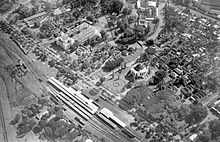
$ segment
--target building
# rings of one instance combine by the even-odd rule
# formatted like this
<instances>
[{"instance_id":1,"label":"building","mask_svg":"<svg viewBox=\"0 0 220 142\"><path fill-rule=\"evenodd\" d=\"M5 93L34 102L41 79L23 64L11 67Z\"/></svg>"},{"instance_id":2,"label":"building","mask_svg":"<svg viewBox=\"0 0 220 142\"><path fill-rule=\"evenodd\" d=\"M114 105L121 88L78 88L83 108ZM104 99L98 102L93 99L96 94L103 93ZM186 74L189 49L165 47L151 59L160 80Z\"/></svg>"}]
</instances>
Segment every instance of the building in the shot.
<instances>
[{"instance_id":1,"label":"building","mask_svg":"<svg viewBox=\"0 0 220 142\"><path fill-rule=\"evenodd\" d=\"M75 41L72 37L71 39L67 33L65 33L61 32L61 36L57 37L56 40L56 44L60 46L65 50L69 49L74 43Z\"/></svg>"},{"instance_id":2,"label":"building","mask_svg":"<svg viewBox=\"0 0 220 142\"><path fill-rule=\"evenodd\" d=\"M97 30L93 27L89 26L88 28L84 29L83 29L79 32L77 33L79 34L75 34L72 38L78 41L79 43L80 44L81 44L87 40L89 38L91 38L97 35L100 35L99 31Z\"/></svg>"},{"instance_id":3,"label":"building","mask_svg":"<svg viewBox=\"0 0 220 142\"><path fill-rule=\"evenodd\" d=\"M57 45L59 45L65 50L69 49L77 40L77 44L79 44L79 45L85 42L86 40L95 36L98 35L100 36L100 32L92 26L84 22L84 23L81 24L75 27L69 28L69 30L65 33L61 32L61 36L57 37L56 40Z\"/></svg>"},{"instance_id":4,"label":"building","mask_svg":"<svg viewBox=\"0 0 220 142\"><path fill-rule=\"evenodd\" d=\"M25 18L24 21L27 25L29 27L33 27L35 22L38 21L40 21L47 16L47 13L46 12L43 12L36 14L32 16Z\"/></svg>"},{"instance_id":5,"label":"building","mask_svg":"<svg viewBox=\"0 0 220 142\"><path fill-rule=\"evenodd\" d=\"M71 9L67 9L63 7L62 8L58 8L54 10L53 14L56 16L61 15L67 12L71 11Z\"/></svg>"},{"instance_id":6,"label":"building","mask_svg":"<svg viewBox=\"0 0 220 142\"><path fill-rule=\"evenodd\" d=\"M217 101L215 102L213 107L210 108L214 111L220 116L220 101Z\"/></svg>"},{"instance_id":7,"label":"building","mask_svg":"<svg viewBox=\"0 0 220 142\"><path fill-rule=\"evenodd\" d=\"M85 142L94 142L90 139L86 139Z\"/></svg>"},{"instance_id":8,"label":"building","mask_svg":"<svg viewBox=\"0 0 220 142\"><path fill-rule=\"evenodd\" d=\"M134 68L132 68L130 69L131 73L135 75L135 77L141 77L146 73L148 72L149 68L141 64L136 65Z\"/></svg>"},{"instance_id":9,"label":"building","mask_svg":"<svg viewBox=\"0 0 220 142\"><path fill-rule=\"evenodd\" d=\"M142 0L138 0L137 3L138 12L139 16L139 23L140 25L144 25L146 26L148 22L152 22L155 18L156 17L158 16L158 12L157 3L156 1Z\"/></svg>"}]
</instances>

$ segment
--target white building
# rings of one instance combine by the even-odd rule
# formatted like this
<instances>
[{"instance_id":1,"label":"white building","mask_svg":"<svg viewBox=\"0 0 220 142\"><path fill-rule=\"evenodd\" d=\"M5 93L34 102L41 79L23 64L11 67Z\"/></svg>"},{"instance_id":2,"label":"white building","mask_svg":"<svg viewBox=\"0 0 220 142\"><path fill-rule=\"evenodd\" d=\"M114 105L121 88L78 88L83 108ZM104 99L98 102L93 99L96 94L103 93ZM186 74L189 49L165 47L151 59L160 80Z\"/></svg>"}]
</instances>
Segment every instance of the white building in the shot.
<instances>
[{"instance_id":1,"label":"white building","mask_svg":"<svg viewBox=\"0 0 220 142\"><path fill-rule=\"evenodd\" d=\"M158 17L158 11L157 2L155 1L142 0L138 0L137 3L137 7L139 10L138 15L139 13L139 24L141 25L145 25L146 27L148 23L153 21L156 18L154 17Z\"/></svg>"},{"instance_id":2,"label":"white building","mask_svg":"<svg viewBox=\"0 0 220 142\"><path fill-rule=\"evenodd\" d=\"M65 50L69 49L74 43L75 40L72 38L70 38L68 34L61 32L61 36L56 38L56 44L60 46Z\"/></svg>"}]
</instances>

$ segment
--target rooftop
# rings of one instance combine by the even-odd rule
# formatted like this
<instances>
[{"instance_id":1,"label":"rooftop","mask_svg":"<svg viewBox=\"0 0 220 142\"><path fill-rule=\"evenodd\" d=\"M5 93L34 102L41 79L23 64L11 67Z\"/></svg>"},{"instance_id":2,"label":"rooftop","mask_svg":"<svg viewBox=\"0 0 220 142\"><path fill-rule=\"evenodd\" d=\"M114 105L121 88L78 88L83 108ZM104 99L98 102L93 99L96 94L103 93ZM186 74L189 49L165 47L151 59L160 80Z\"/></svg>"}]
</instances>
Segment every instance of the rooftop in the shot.
<instances>
[{"instance_id":1,"label":"rooftop","mask_svg":"<svg viewBox=\"0 0 220 142\"><path fill-rule=\"evenodd\" d=\"M155 1L143 0L138 0L137 3L137 7L139 8L143 8L143 9L151 7L156 7L156 2Z\"/></svg>"},{"instance_id":2,"label":"rooftop","mask_svg":"<svg viewBox=\"0 0 220 142\"><path fill-rule=\"evenodd\" d=\"M81 32L73 36L72 38L79 41L79 43L81 43L85 41L89 38L95 36L93 35L98 35L99 33L100 32L92 27L90 27L86 29L81 31Z\"/></svg>"},{"instance_id":3,"label":"rooftop","mask_svg":"<svg viewBox=\"0 0 220 142\"><path fill-rule=\"evenodd\" d=\"M43 16L47 14L46 12L43 12L36 14L32 16L25 18L24 21L29 21L39 17Z\"/></svg>"}]
</instances>

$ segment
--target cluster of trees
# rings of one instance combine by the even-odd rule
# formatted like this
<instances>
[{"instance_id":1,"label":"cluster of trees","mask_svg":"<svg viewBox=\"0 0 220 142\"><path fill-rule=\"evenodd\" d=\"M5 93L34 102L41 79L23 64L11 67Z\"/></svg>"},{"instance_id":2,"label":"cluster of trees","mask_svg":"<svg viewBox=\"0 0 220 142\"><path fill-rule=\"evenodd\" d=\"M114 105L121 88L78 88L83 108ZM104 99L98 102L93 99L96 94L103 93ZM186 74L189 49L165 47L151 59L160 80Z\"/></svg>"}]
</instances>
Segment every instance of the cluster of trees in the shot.
<instances>
[{"instance_id":1,"label":"cluster of trees","mask_svg":"<svg viewBox=\"0 0 220 142\"><path fill-rule=\"evenodd\" d=\"M47 22L42 23L41 27L39 29L40 31L37 35L38 37L42 39L45 38L50 38L53 34L54 27L50 21L45 21Z\"/></svg>"},{"instance_id":2,"label":"cluster of trees","mask_svg":"<svg viewBox=\"0 0 220 142\"><path fill-rule=\"evenodd\" d=\"M104 40L104 37L105 35L103 34L103 31L101 35L102 37L100 37L99 35L93 36L93 37L89 38L84 42L84 45L89 45L93 47ZM103 37L103 38L102 38ZM106 37L105 37L106 38Z\"/></svg>"},{"instance_id":3,"label":"cluster of trees","mask_svg":"<svg viewBox=\"0 0 220 142\"><path fill-rule=\"evenodd\" d=\"M153 86L157 85L162 82L167 73L163 70L158 70L160 71L155 72L155 74L149 81L149 86Z\"/></svg>"},{"instance_id":4,"label":"cluster of trees","mask_svg":"<svg viewBox=\"0 0 220 142\"><path fill-rule=\"evenodd\" d=\"M150 28L142 25L138 25L140 24L134 26L133 28L129 27L129 21L132 22L129 20L135 20L132 18L136 18L131 16L129 16L133 19L127 18L122 19L124 20L118 20L117 23L117 27L120 29L115 31L115 35L121 34L119 38L116 41L116 43L122 44L126 45L124 44L132 44L136 42L138 40L142 40L142 41L146 39L146 37L148 34L150 30Z\"/></svg>"},{"instance_id":5,"label":"cluster of trees","mask_svg":"<svg viewBox=\"0 0 220 142\"><path fill-rule=\"evenodd\" d=\"M150 27L148 26L147 28L146 26L137 24L136 26L135 24L134 30L135 34L137 38L137 39L142 41L146 40L146 37L147 35L150 31Z\"/></svg>"},{"instance_id":6,"label":"cluster of trees","mask_svg":"<svg viewBox=\"0 0 220 142\"><path fill-rule=\"evenodd\" d=\"M138 128L135 129L138 130L142 133L146 134L146 139L150 139L157 141L161 141L164 139L167 141L171 141L172 135L176 135L178 132L182 130L183 129L178 128L177 121L174 114L173 113L173 105L172 105L175 99L175 95L173 91L169 90L165 90L163 91L157 92L154 97L149 100L150 99L142 99L145 100L139 103L140 104L141 104L137 109L135 117L137 121L137 124L134 125ZM146 121L152 124L155 122L158 124L156 127L149 127L149 123L147 127L144 125L138 125L138 123L143 122L147 122Z\"/></svg>"},{"instance_id":7,"label":"cluster of trees","mask_svg":"<svg viewBox=\"0 0 220 142\"><path fill-rule=\"evenodd\" d=\"M206 77L204 83L205 81L204 88L205 88L214 93L219 90L219 87L220 85L216 78L215 78L208 76Z\"/></svg>"},{"instance_id":8,"label":"cluster of trees","mask_svg":"<svg viewBox=\"0 0 220 142\"><path fill-rule=\"evenodd\" d=\"M196 142L219 142L220 140L220 119L215 119L217 120L213 120L210 122L209 123L208 129L204 129L202 134L198 135L198 136L195 141Z\"/></svg>"},{"instance_id":9,"label":"cluster of trees","mask_svg":"<svg viewBox=\"0 0 220 142\"><path fill-rule=\"evenodd\" d=\"M49 113L48 113L44 115L40 118L40 120L33 130L36 133L40 133L42 132L42 134L46 139L53 140L60 138L61 139L68 139L68 141L73 140L78 134L79 136L79 131L73 131L71 130L76 129L76 127L74 123L67 123L64 119L63 120L64 116L63 112L61 108L57 106L47 109ZM55 114L55 117L50 117ZM45 131L42 131L43 129Z\"/></svg>"},{"instance_id":10,"label":"cluster of trees","mask_svg":"<svg viewBox=\"0 0 220 142\"><path fill-rule=\"evenodd\" d=\"M6 12L10 11L13 6L15 2L15 0L10 1L6 0L1 0L0 3L0 13L3 14L8 13Z\"/></svg>"},{"instance_id":11,"label":"cluster of trees","mask_svg":"<svg viewBox=\"0 0 220 142\"><path fill-rule=\"evenodd\" d=\"M102 7L102 13L105 14L111 14L113 13L120 14L121 11L123 7L123 2L119 0L111 0L105 1L107 0L101 0L100 3Z\"/></svg>"},{"instance_id":12,"label":"cluster of trees","mask_svg":"<svg viewBox=\"0 0 220 142\"><path fill-rule=\"evenodd\" d=\"M186 115L184 121L185 119L185 122L189 124L189 125L201 123L200 122L207 116L208 112L205 107L201 106L203 105L196 104L198 105L193 105L190 107L190 111L188 115Z\"/></svg>"},{"instance_id":13,"label":"cluster of trees","mask_svg":"<svg viewBox=\"0 0 220 142\"><path fill-rule=\"evenodd\" d=\"M82 0L78 1L68 0L63 0L62 3L64 5L68 5L72 7L70 8L79 8L83 6L88 6L88 5L92 6L96 6L97 3L98 5L99 0Z\"/></svg>"},{"instance_id":14,"label":"cluster of trees","mask_svg":"<svg viewBox=\"0 0 220 142\"><path fill-rule=\"evenodd\" d=\"M32 130L36 124L35 120L32 118L41 112L39 111L41 111L43 106L47 105L47 100L43 98L39 100L38 99L38 104L31 104L31 106L29 107L24 107L26 108L22 110L21 113L17 113L13 120L9 123L12 125L15 125L17 130L17 137L21 137L24 136L24 135Z\"/></svg>"},{"instance_id":15,"label":"cluster of trees","mask_svg":"<svg viewBox=\"0 0 220 142\"><path fill-rule=\"evenodd\" d=\"M28 6L24 5L20 5L18 8L13 11L13 13L15 13L19 14L19 20L21 20L25 18L29 17L38 13L38 10L35 8L29 8Z\"/></svg>"},{"instance_id":16,"label":"cluster of trees","mask_svg":"<svg viewBox=\"0 0 220 142\"><path fill-rule=\"evenodd\" d=\"M184 32L185 28L185 27L182 21L178 15L177 11L176 13L174 7L168 6L170 7L166 6L164 9L164 15L165 13L164 19L165 23L164 30L169 32L174 30L175 29L180 32Z\"/></svg>"},{"instance_id":17,"label":"cluster of trees","mask_svg":"<svg viewBox=\"0 0 220 142\"><path fill-rule=\"evenodd\" d=\"M103 67L102 68L103 71L106 72L110 72L115 69L119 67L124 60L124 58L120 57L116 58L117 59L107 61Z\"/></svg>"}]
</instances>

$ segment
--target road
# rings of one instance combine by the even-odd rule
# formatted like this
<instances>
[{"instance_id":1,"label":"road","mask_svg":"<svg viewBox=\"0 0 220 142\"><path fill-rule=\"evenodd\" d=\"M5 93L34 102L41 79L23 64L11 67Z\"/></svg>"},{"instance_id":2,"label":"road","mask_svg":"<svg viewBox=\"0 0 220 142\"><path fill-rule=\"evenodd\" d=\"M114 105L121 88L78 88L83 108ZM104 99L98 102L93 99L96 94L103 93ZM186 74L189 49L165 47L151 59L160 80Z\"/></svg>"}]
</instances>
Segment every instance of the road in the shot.
<instances>
[{"instance_id":1,"label":"road","mask_svg":"<svg viewBox=\"0 0 220 142\"><path fill-rule=\"evenodd\" d=\"M8 84L10 83L8 79L11 79L8 74L7 76L6 73L4 69L0 66L0 93L0 118L1 128L0 130L3 137L0 136L1 137L3 142L9 142L11 141L16 142L16 137L15 139L16 133L16 131L15 131L13 126L9 125L10 122L13 118L12 114L12 110L10 102L9 95L17 95L15 94L10 94L11 92L10 93L9 89L13 90L13 88L8 88L12 85Z\"/></svg>"},{"instance_id":2,"label":"road","mask_svg":"<svg viewBox=\"0 0 220 142\"><path fill-rule=\"evenodd\" d=\"M41 82L44 86L48 86L46 82L47 82L47 77L43 74L41 72L33 63L29 61L29 60L20 50L12 41L3 34L0 35L0 40L3 40L4 45L3 46L6 51L7 52L11 54L11 56L14 56L14 58L21 59L28 68L30 71L36 77L34 78L40 79L43 81ZM124 137L125 136L119 135L117 134L119 133L111 132L105 125L101 124L97 124L99 121L95 119L91 121L90 124L97 129L98 132L105 133L103 134L111 139L112 139L116 142L125 142L129 140ZM98 125L100 126L97 126Z\"/></svg>"},{"instance_id":3,"label":"road","mask_svg":"<svg viewBox=\"0 0 220 142\"><path fill-rule=\"evenodd\" d=\"M158 9L159 12L158 13L159 22L157 30L147 39L151 39L155 40L158 36L161 30L162 30L162 26L164 25L164 21L163 16L164 18L163 13L163 9L165 5L165 3L160 3Z\"/></svg>"}]
</instances>

